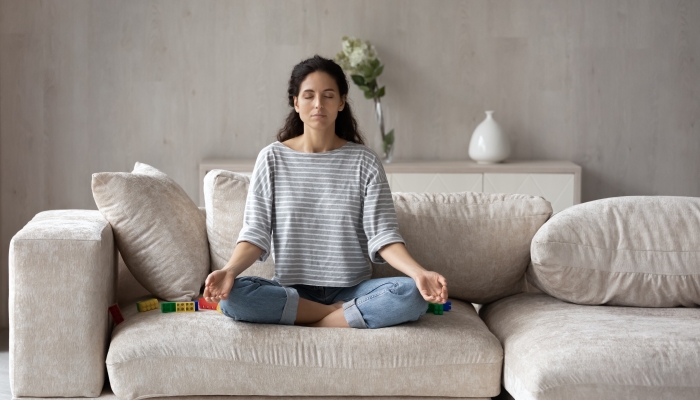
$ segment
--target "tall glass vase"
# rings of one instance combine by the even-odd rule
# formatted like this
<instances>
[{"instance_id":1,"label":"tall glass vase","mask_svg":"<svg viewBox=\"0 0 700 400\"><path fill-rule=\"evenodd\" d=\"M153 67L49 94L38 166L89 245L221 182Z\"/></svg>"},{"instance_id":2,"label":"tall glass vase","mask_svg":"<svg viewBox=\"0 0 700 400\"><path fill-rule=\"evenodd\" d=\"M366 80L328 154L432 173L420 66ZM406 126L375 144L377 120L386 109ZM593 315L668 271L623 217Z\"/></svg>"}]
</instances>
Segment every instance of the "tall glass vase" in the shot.
<instances>
[{"instance_id":1,"label":"tall glass vase","mask_svg":"<svg viewBox=\"0 0 700 400\"><path fill-rule=\"evenodd\" d=\"M375 107L377 120L382 140L382 162L386 164L391 163L393 156L393 151L395 143L394 140L394 132L393 128L390 132L385 132L384 119L384 115L380 98L374 97Z\"/></svg>"}]
</instances>

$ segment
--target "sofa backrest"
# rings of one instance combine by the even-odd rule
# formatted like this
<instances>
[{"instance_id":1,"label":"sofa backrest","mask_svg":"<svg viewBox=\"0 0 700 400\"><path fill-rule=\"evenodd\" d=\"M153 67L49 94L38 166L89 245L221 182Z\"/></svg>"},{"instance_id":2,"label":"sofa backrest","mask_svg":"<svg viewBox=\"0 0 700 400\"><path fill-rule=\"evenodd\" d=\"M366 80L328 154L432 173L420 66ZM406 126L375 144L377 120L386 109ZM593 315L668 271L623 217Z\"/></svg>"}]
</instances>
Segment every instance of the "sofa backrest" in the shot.
<instances>
[{"instance_id":1,"label":"sofa backrest","mask_svg":"<svg viewBox=\"0 0 700 400\"><path fill-rule=\"evenodd\" d=\"M392 193L400 232L410 253L424 268L441 273L448 281L449 296L474 303L486 303L524 290L524 275L530 260L530 244L533 236L552 214L551 203L540 197L516 194L489 194L469 192L439 194L417 193ZM248 176L224 170L210 170L204 178L204 194L212 270L221 269L230 258L243 223L243 216L249 183ZM274 250L265 263L257 262L242 275L255 275L270 279L274 273ZM399 276L403 274L387 264L373 264L373 277Z\"/></svg>"},{"instance_id":2,"label":"sofa backrest","mask_svg":"<svg viewBox=\"0 0 700 400\"><path fill-rule=\"evenodd\" d=\"M480 304L487 303L525 290L525 272L530 260L530 243L536 232L552 215L552 205L542 197L517 194L491 194L472 192L454 193L393 193L400 233L406 242L406 247L414 259L425 268L442 274L448 282L449 297ZM400 272L387 264L374 265L373 277L398 276Z\"/></svg>"}]
</instances>

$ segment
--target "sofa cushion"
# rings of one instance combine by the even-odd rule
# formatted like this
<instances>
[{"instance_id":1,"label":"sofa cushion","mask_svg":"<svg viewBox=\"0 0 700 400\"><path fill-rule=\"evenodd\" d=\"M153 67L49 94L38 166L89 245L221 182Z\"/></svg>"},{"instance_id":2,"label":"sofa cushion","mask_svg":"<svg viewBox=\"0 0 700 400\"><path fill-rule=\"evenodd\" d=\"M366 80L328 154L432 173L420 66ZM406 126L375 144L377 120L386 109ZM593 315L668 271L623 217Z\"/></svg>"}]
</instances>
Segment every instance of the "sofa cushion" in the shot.
<instances>
[{"instance_id":1,"label":"sofa cushion","mask_svg":"<svg viewBox=\"0 0 700 400\"><path fill-rule=\"evenodd\" d=\"M426 314L416 321L374 330L327 328L315 328L293 325L260 324L236 321L214 311L202 311L191 313L162 313L158 310L137 313L133 303L121 307L126 321L115 327L106 361L111 387L119 398L144 398L154 396L225 395L304 396L425 396L488 397L499 394L502 360L501 344L488 330L471 305L454 299L452 310L441 315Z\"/></svg>"},{"instance_id":2,"label":"sofa cushion","mask_svg":"<svg viewBox=\"0 0 700 400\"><path fill-rule=\"evenodd\" d=\"M148 165L137 162L132 173L114 172L95 173L92 177L93 196L99 210L112 227L119 252L130 271L139 283L149 292L161 298L173 301L189 300L198 293L209 270L209 253L204 215L181 187L164 173Z\"/></svg>"},{"instance_id":3,"label":"sofa cushion","mask_svg":"<svg viewBox=\"0 0 700 400\"><path fill-rule=\"evenodd\" d=\"M601 304L652 307L700 306L700 198L651 196L631 196L598 200L571 207L555 215L538 231L532 242L532 267L528 271L529 280L542 291L560 299L580 304L597 305Z\"/></svg>"},{"instance_id":4,"label":"sofa cushion","mask_svg":"<svg viewBox=\"0 0 700 400\"><path fill-rule=\"evenodd\" d=\"M632 399L700 399L700 338L700 308L643 308L578 305L564 302L547 295L523 293L503 299L483 307L479 313L489 328L500 340L504 348L504 386L515 399L621 400Z\"/></svg>"},{"instance_id":5,"label":"sofa cushion","mask_svg":"<svg viewBox=\"0 0 700 400\"><path fill-rule=\"evenodd\" d=\"M517 194L490 194L470 192L455 193L393 193L400 233L406 241L406 247L414 259L425 268L444 275L448 283L449 296L473 303L486 303L524 290L524 275L530 260L530 243L536 232L552 214L551 204L541 197ZM387 264L374 264L373 278L401 275L398 271Z\"/></svg>"},{"instance_id":6,"label":"sofa cushion","mask_svg":"<svg viewBox=\"0 0 700 400\"><path fill-rule=\"evenodd\" d=\"M218 270L223 268L231 257L237 241L238 235L243 226L243 220L246 200L250 181L248 176L224 170L215 169L208 172L205 177L203 186L206 212L206 226L209 243L212 270ZM274 274L274 249L272 255L263 262L257 261L238 276L246 276L250 275L271 279Z\"/></svg>"}]
</instances>

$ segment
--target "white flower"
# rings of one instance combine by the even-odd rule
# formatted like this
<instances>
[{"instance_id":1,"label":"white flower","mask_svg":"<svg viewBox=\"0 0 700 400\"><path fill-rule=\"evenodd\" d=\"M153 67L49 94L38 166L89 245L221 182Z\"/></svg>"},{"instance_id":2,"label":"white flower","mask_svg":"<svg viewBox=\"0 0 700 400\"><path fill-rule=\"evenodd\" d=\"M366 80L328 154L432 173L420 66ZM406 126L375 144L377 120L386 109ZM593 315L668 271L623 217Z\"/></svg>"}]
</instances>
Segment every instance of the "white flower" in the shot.
<instances>
[{"instance_id":1,"label":"white flower","mask_svg":"<svg viewBox=\"0 0 700 400\"><path fill-rule=\"evenodd\" d=\"M378 59L375 47L368 41L363 41L359 38L343 36L342 41L342 52L336 55L336 61L343 69L352 74L361 73L365 66L369 65L373 60Z\"/></svg>"},{"instance_id":2,"label":"white flower","mask_svg":"<svg viewBox=\"0 0 700 400\"><path fill-rule=\"evenodd\" d=\"M348 40L344 40L342 44L342 52L346 55L352 53L352 45L350 41Z\"/></svg>"},{"instance_id":3,"label":"white flower","mask_svg":"<svg viewBox=\"0 0 700 400\"><path fill-rule=\"evenodd\" d=\"M350 54L349 58L351 67L356 67L361 64L365 61L366 55L362 50L361 48L357 48Z\"/></svg>"}]
</instances>

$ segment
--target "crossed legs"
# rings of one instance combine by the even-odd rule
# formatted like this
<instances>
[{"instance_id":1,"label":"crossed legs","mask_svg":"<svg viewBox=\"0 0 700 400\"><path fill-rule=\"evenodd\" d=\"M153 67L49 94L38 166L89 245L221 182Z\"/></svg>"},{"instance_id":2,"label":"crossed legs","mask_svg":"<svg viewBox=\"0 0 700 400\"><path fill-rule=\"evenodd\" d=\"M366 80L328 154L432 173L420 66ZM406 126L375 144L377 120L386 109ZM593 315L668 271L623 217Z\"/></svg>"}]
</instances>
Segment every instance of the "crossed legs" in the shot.
<instances>
[{"instance_id":1,"label":"crossed legs","mask_svg":"<svg viewBox=\"0 0 700 400\"><path fill-rule=\"evenodd\" d=\"M421 295L412 279L407 277L380 278L364 281L354 287L340 288L337 293L331 294L336 302L328 305L301 297L295 288L283 287L274 281L261 278L248 276L235 279L230 295L220 302L222 313L236 320L260 323L299 325L311 327L336 327L379 328L416 320L427 311L428 302Z\"/></svg>"},{"instance_id":2,"label":"crossed legs","mask_svg":"<svg viewBox=\"0 0 700 400\"><path fill-rule=\"evenodd\" d=\"M302 298L299 299L296 318L293 324L311 327L349 327L343 313L342 301L330 305L326 305Z\"/></svg>"}]
</instances>

